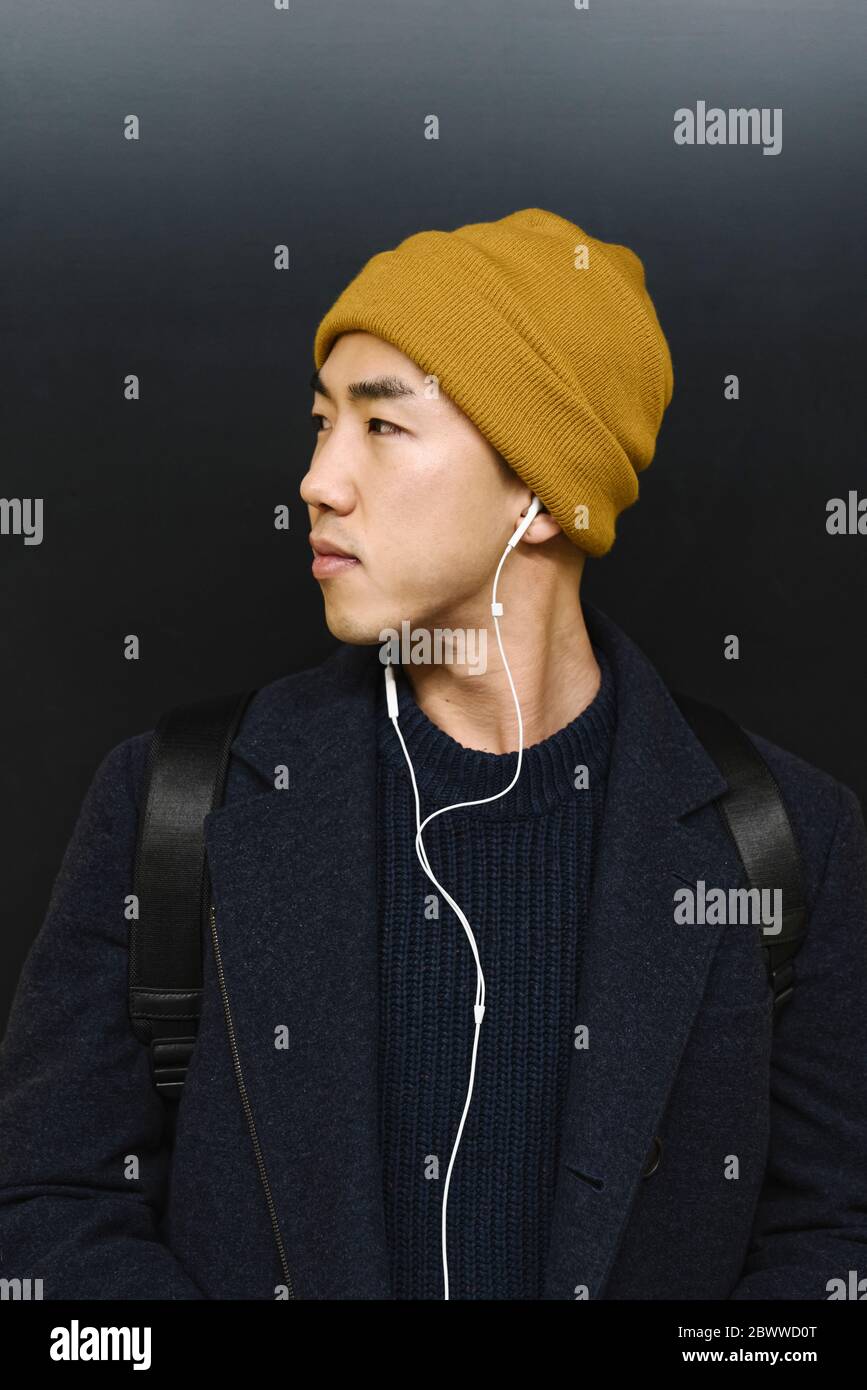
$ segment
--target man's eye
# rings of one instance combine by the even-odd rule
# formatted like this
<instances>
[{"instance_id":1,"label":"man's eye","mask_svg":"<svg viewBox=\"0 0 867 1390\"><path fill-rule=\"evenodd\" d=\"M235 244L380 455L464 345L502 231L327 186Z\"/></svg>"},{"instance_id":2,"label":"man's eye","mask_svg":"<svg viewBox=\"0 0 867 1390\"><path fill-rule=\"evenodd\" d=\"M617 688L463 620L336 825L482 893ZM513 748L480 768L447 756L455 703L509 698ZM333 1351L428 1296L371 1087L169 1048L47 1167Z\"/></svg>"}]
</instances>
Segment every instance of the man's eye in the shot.
<instances>
[{"instance_id":1,"label":"man's eye","mask_svg":"<svg viewBox=\"0 0 867 1390\"><path fill-rule=\"evenodd\" d=\"M404 430L390 422L374 417L368 423L372 425L376 424L385 426L387 431L396 435L404 434Z\"/></svg>"},{"instance_id":2,"label":"man's eye","mask_svg":"<svg viewBox=\"0 0 867 1390\"><path fill-rule=\"evenodd\" d=\"M386 421L377 417L373 417L368 423L372 426L376 425L383 426L384 432L390 435L402 435L406 431L390 422ZM315 413L311 415L311 419L314 425L314 433L320 433L326 426L326 417L320 413ZM383 431L375 431L375 433L382 433Z\"/></svg>"}]
</instances>

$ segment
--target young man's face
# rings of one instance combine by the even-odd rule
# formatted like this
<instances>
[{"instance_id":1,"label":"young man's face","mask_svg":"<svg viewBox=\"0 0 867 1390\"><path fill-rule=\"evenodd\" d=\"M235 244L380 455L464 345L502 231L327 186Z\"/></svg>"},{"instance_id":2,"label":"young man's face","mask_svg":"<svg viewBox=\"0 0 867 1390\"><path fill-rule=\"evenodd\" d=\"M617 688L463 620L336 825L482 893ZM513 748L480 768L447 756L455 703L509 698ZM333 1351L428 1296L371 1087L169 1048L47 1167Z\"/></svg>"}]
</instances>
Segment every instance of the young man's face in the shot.
<instances>
[{"instance_id":1,"label":"young man's face","mask_svg":"<svg viewBox=\"0 0 867 1390\"><path fill-rule=\"evenodd\" d=\"M312 545L342 549L357 558L355 564L314 560L314 574L323 590L328 628L341 641L376 644L383 628L397 628L407 618L415 627L487 625L493 576L506 543L529 497L529 491L465 415L441 393L438 399L425 394L426 374L396 347L364 331L340 335L322 367L312 405L317 431L312 461L299 490L309 509Z\"/></svg>"}]
</instances>

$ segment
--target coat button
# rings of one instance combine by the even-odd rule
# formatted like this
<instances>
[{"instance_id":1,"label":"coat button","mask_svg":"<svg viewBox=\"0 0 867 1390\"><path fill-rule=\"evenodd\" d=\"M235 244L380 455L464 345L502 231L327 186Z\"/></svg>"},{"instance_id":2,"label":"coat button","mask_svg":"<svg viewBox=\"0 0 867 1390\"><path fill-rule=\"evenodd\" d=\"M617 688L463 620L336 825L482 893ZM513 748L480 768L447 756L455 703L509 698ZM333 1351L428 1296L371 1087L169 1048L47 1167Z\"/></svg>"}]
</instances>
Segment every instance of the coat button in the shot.
<instances>
[{"instance_id":1,"label":"coat button","mask_svg":"<svg viewBox=\"0 0 867 1390\"><path fill-rule=\"evenodd\" d=\"M652 1175L657 1169L659 1165L663 1148L662 1142L659 1136L655 1136L641 1177L646 1178Z\"/></svg>"}]
</instances>

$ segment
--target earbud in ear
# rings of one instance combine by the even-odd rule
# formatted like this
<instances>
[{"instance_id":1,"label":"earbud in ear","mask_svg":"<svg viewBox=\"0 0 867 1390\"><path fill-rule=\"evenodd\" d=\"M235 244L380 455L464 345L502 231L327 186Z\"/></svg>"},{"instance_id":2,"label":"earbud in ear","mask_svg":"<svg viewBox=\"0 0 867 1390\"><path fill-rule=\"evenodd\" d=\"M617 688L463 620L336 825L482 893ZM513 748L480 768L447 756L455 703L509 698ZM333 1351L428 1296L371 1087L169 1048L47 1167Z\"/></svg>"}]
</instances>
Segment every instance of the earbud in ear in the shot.
<instances>
[{"instance_id":1,"label":"earbud in ear","mask_svg":"<svg viewBox=\"0 0 867 1390\"><path fill-rule=\"evenodd\" d=\"M514 548L518 543L543 506L541 499L533 494L526 514L517 526L514 533L507 543L509 548Z\"/></svg>"}]
</instances>

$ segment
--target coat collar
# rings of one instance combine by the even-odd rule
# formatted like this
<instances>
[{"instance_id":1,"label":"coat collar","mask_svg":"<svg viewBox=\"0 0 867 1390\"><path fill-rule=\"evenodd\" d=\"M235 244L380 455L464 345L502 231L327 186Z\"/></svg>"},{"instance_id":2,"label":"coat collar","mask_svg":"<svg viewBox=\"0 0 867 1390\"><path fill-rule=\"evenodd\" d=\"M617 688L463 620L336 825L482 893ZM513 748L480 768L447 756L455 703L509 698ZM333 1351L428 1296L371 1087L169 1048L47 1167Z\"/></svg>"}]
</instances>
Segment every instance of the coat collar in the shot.
<instances>
[{"instance_id":1,"label":"coat collar","mask_svg":"<svg viewBox=\"0 0 867 1390\"><path fill-rule=\"evenodd\" d=\"M300 1298L390 1298L391 1293L379 1154L375 700L382 669L377 648L341 645L321 666L284 678L261 690L252 703L231 751L264 777L263 795L225 804L205 821L206 841L225 973L238 1045L296 1294ZM636 643L594 605L582 604L589 637L606 651L614 670L618 709L575 1021L588 1027L589 1047L572 1050L544 1297L559 1299L601 1295L701 996L720 926L682 927L673 922L673 891L702 877L725 889L741 882L734 852L720 834L712 803L728 786L684 719L658 673ZM286 1023L290 1046L276 1050L274 1028ZM288 786L274 789L275 768L288 768Z\"/></svg>"},{"instance_id":2,"label":"coat collar","mask_svg":"<svg viewBox=\"0 0 867 1390\"><path fill-rule=\"evenodd\" d=\"M257 693L232 746L232 754L246 762L273 788L275 767L297 748L315 756L333 746L348 722L369 728L375 708L376 684L383 679L378 647L341 644L321 665L275 681ZM676 815L683 815L719 796L726 788L726 782L682 716L664 682L638 645L600 609L583 599L582 608L587 629L593 643L603 648L611 661L615 676L622 742L627 756L660 782L660 792Z\"/></svg>"}]
</instances>

